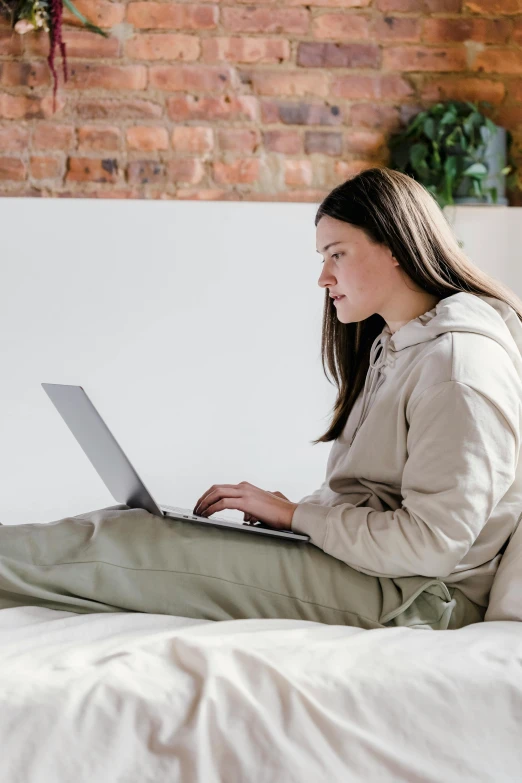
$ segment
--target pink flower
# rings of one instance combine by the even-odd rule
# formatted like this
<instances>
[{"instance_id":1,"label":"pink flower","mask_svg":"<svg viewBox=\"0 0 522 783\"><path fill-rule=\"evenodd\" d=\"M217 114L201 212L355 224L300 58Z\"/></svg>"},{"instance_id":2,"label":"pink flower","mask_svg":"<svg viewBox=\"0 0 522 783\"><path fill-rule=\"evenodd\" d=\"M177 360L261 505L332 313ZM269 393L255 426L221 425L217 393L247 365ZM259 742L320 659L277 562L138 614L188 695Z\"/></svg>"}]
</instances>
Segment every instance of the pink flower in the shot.
<instances>
[{"instance_id":1,"label":"pink flower","mask_svg":"<svg viewBox=\"0 0 522 783\"><path fill-rule=\"evenodd\" d=\"M26 19L20 19L15 23L14 29L17 33L22 34L32 31L35 29L32 23Z\"/></svg>"}]
</instances>

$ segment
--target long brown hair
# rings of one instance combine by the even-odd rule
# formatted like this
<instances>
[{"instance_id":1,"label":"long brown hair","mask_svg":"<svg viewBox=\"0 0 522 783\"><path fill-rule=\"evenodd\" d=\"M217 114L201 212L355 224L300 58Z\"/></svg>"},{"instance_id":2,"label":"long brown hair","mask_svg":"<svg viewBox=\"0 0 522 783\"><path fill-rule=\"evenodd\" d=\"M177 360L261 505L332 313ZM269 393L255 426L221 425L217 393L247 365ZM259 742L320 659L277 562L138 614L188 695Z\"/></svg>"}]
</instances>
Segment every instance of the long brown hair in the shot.
<instances>
[{"instance_id":1,"label":"long brown hair","mask_svg":"<svg viewBox=\"0 0 522 783\"><path fill-rule=\"evenodd\" d=\"M437 201L423 185L404 173L384 167L367 168L338 186L325 197L316 214L315 227L324 214L363 229L371 242L388 246L404 271L421 289L440 298L445 298L461 291L495 297L511 305L522 322L522 302L512 290L477 267L463 252ZM337 438L343 430L351 410L364 384L369 365L371 344L386 324L382 315L375 314L359 322L344 324L338 320L335 307L326 288L322 327L321 353L323 369L328 380L328 369L338 390L331 422L326 432L311 443L328 442Z\"/></svg>"}]
</instances>

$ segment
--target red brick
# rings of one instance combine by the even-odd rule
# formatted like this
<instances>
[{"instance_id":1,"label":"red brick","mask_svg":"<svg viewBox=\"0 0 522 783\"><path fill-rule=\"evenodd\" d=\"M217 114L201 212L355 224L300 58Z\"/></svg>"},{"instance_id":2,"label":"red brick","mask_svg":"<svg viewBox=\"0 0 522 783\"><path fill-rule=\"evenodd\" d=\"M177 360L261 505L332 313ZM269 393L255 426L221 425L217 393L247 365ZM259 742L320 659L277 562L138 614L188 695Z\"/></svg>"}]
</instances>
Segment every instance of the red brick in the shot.
<instances>
[{"instance_id":1,"label":"red brick","mask_svg":"<svg viewBox=\"0 0 522 783\"><path fill-rule=\"evenodd\" d=\"M352 177L369 168L372 168L379 165L376 161L362 160L356 159L358 160L344 161L338 161L335 165L335 173L338 181L343 181Z\"/></svg>"},{"instance_id":2,"label":"red brick","mask_svg":"<svg viewBox=\"0 0 522 783\"><path fill-rule=\"evenodd\" d=\"M4 156L0 158L0 180L7 181L23 181L26 177L26 170L25 165L18 157L8 157Z\"/></svg>"},{"instance_id":3,"label":"red brick","mask_svg":"<svg viewBox=\"0 0 522 783\"><path fill-rule=\"evenodd\" d=\"M213 164L213 177L216 183L221 184L232 184L253 183L258 179L260 162L258 158L246 158L228 162L215 161Z\"/></svg>"},{"instance_id":4,"label":"red brick","mask_svg":"<svg viewBox=\"0 0 522 783\"><path fill-rule=\"evenodd\" d=\"M176 152L180 152L196 154L205 154L212 151L214 147L213 129L206 127L194 127L196 126L184 127L180 126L174 128L171 139L172 147Z\"/></svg>"},{"instance_id":5,"label":"red brick","mask_svg":"<svg viewBox=\"0 0 522 783\"><path fill-rule=\"evenodd\" d=\"M278 122L293 125L338 125L342 123L343 117L339 107L301 101L272 101L266 100L261 103L262 122L267 123L274 123Z\"/></svg>"},{"instance_id":6,"label":"red brick","mask_svg":"<svg viewBox=\"0 0 522 783\"><path fill-rule=\"evenodd\" d=\"M305 154L319 153L327 155L338 156L342 155L342 147L343 141L341 133L337 133L317 131L306 131L305 134L304 144Z\"/></svg>"},{"instance_id":7,"label":"red brick","mask_svg":"<svg viewBox=\"0 0 522 783\"><path fill-rule=\"evenodd\" d=\"M436 13L462 13L462 4L463 0L425 0L425 12L429 14Z\"/></svg>"},{"instance_id":8,"label":"red brick","mask_svg":"<svg viewBox=\"0 0 522 783\"><path fill-rule=\"evenodd\" d=\"M522 19L513 22L512 42L518 45L518 46L522 46Z\"/></svg>"},{"instance_id":9,"label":"red brick","mask_svg":"<svg viewBox=\"0 0 522 783\"><path fill-rule=\"evenodd\" d=\"M99 190L85 190L63 191L61 190L55 194L59 198L67 198L118 199L141 198L141 194L137 189L117 190L110 190L104 187Z\"/></svg>"},{"instance_id":10,"label":"red brick","mask_svg":"<svg viewBox=\"0 0 522 783\"><path fill-rule=\"evenodd\" d=\"M115 90L144 90L147 84L147 71L145 66L139 65L132 65L118 66L89 63L69 63L69 79L64 86L69 89L98 89Z\"/></svg>"},{"instance_id":11,"label":"red brick","mask_svg":"<svg viewBox=\"0 0 522 783\"><path fill-rule=\"evenodd\" d=\"M387 70L406 71L461 71L467 68L465 48L445 48L413 47L389 47L383 51L383 68Z\"/></svg>"},{"instance_id":12,"label":"red brick","mask_svg":"<svg viewBox=\"0 0 522 783\"><path fill-rule=\"evenodd\" d=\"M303 96L310 95L314 96L327 97L329 93L328 80L328 73L303 73L297 70L264 71L250 73L250 83L254 92L261 95L283 96Z\"/></svg>"},{"instance_id":13,"label":"red brick","mask_svg":"<svg viewBox=\"0 0 522 783\"><path fill-rule=\"evenodd\" d=\"M127 8L127 21L136 28L147 29L211 30L217 27L219 16L219 8L206 5L165 2L155 2L148 0L144 2L130 2Z\"/></svg>"},{"instance_id":14,"label":"red brick","mask_svg":"<svg viewBox=\"0 0 522 783\"><path fill-rule=\"evenodd\" d=\"M381 55L379 46L375 44L361 44L355 43L343 44L312 42L299 42L297 52L297 65L305 67L313 67L332 68L336 67L351 68L379 68L381 63Z\"/></svg>"},{"instance_id":15,"label":"red brick","mask_svg":"<svg viewBox=\"0 0 522 783\"><path fill-rule=\"evenodd\" d=\"M187 91L210 92L221 92L232 87L233 70L227 66L203 66L197 65L193 66L180 64L181 65L152 65L149 69L149 75L150 87L166 91Z\"/></svg>"},{"instance_id":16,"label":"red brick","mask_svg":"<svg viewBox=\"0 0 522 783\"><path fill-rule=\"evenodd\" d=\"M85 30L74 30L63 28L63 38L66 48L68 58L79 57L87 58L110 57L117 57L120 53L120 41L113 36L106 38ZM25 56L47 56L49 52L49 36L45 34L37 34L29 33L25 35ZM57 61L61 64L60 59L57 55Z\"/></svg>"},{"instance_id":17,"label":"red brick","mask_svg":"<svg viewBox=\"0 0 522 783\"><path fill-rule=\"evenodd\" d=\"M308 186L312 184L313 180L313 170L311 161L307 160L288 160L284 162L284 181L286 186Z\"/></svg>"},{"instance_id":18,"label":"red brick","mask_svg":"<svg viewBox=\"0 0 522 783\"><path fill-rule=\"evenodd\" d=\"M330 188L324 189L302 189L297 190L291 189L279 192L272 191L268 193L252 191L246 194L249 201L258 202L295 202L320 203L326 196Z\"/></svg>"},{"instance_id":19,"label":"red brick","mask_svg":"<svg viewBox=\"0 0 522 783\"><path fill-rule=\"evenodd\" d=\"M257 99L252 96L236 96L232 97L226 96L221 97L205 96L199 98L190 95L186 96L167 98L167 109L170 119L179 122L190 120L196 120L213 121L222 119L243 121L244 120L257 121Z\"/></svg>"},{"instance_id":20,"label":"red brick","mask_svg":"<svg viewBox=\"0 0 522 783\"><path fill-rule=\"evenodd\" d=\"M182 158L182 159L169 160L167 168L167 176L169 182L182 182L190 184L197 184L203 180L205 173L205 169L203 163L199 160L194 158L192 159Z\"/></svg>"},{"instance_id":21,"label":"red brick","mask_svg":"<svg viewBox=\"0 0 522 783\"><path fill-rule=\"evenodd\" d=\"M159 59L193 61L198 59L200 55L200 43L198 38L192 35L159 33L153 34L141 33L126 41L125 52L127 57L146 60L155 60Z\"/></svg>"},{"instance_id":22,"label":"red brick","mask_svg":"<svg viewBox=\"0 0 522 783\"><path fill-rule=\"evenodd\" d=\"M129 183L136 184L164 184L166 180L166 174L165 165L158 161L146 161L134 161L128 164L127 169L127 176Z\"/></svg>"},{"instance_id":23,"label":"red brick","mask_svg":"<svg viewBox=\"0 0 522 783\"><path fill-rule=\"evenodd\" d=\"M504 49L496 49L489 47L477 54L472 70L489 73L522 74L522 50Z\"/></svg>"},{"instance_id":24,"label":"red brick","mask_svg":"<svg viewBox=\"0 0 522 783\"><path fill-rule=\"evenodd\" d=\"M322 6L335 7L344 9L359 8L364 8L371 5L372 0L288 0L289 5L297 6L302 5L306 7L324 7ZM251 5L251 0L236 0L237 4L244 3ZM269 4L271 0L266 0ZM259 0L263 2L265 0Z\"/></svg>"},{"instance_id":25,"label":"red brick","mask_svg":"<svg viewBox=\"0 0 522 783\"><path fill-rule=\"evenodd\" d=\"M501 15L514 15L522 13L522 0L464 0L464 7L465 9L475 13L500 16Z\"/></svg>"},{"instance_id":26,"label":"red brick","mask_svg":"<svg viewBox=\"0 0 522 783\"><path fill-rule=\"evenodd\" d=\"M331 6L337 8L364 8L371 5L371 0L285 0L285 4L291 6L297 6L304 5L305 7L310 6L320 8L324 6ZM272 4L276 0L257 0L257 4ZM252 5L252 0L235 0L238 4L243 3L247 5Z\"/></svg>"},{"instance_id":27,"label":"red brick","mask_svg":"<svg viewBox=\"0 0 522 783\"><path fill-rule=\"evenodd\" d=\"M27 148L29 143L29 129L15 125L11 125L0 128L0 150L12 152L21 152Z\"/></svg>"},{"instance_id":28,"label":"red brick","mask_svg":"<svg viewBox=\"0 0 522 783\"><path fill-rule=\"evenodd\" d=\"M116 151L120 149L121 141L121 133L119 128L112 126L95 126L83 126L78 129L78 148L80 152L103 151Z\"/></svg>"},{"instance_id":29,"label":"red brick","mask_svg":"<svg viewBox=\"0 0 522 783\"><path fill-rule=\"evenodd\" d=\"M451 13L458 14L461 10L462 0L377 0L377 9L386 13L393 11L405 13Z\"/></svg>"},{"instance_id":30,"label":"red brick","mask_svg":"<svg viewBox=\"0 0 522 783\"><path fill-rule=\"evenodd\" d=\"M69 150L74 147L74 126L70 125L63 125L47 123L40 123L35 126L33 132L32 145L34 149L46 149Z\"/></svg>"},{"instance_id":31,"label":"red brick","mask_svg":"<svg viewBox=\"0 0 522 783\"><path fill-rule=\"evenodd\" d=\"M278 39L267 39L259 37L210 37L202 39L202 61L207 62L260 63L280 63L289 60L291 55L290 44L288 40Z\"/></svg>"},{"instance_id":32,"label":"red brick","mask_svg":"<svg viewBox=\"0 0 522 783\"><path fill-rule=\"evenodd\" d=\"M352 40L355 41L368 39L370 34L371 18L367 16L351 14L350 15L339 13L324 13L319 16L316 16L313 21L313 35L317 40L334 39L338 41Z\"/></svg>"},{"instance_id":33,"label":"red brick","mask_svg":"<svg viewBox=\"0 0 522 783\"><path fill-rule=\"evenodd\" d=\"M358 154L373 155L380 153L387 143L387 138L385 134L381 132L368 129L369 130L349 130L345 132L344 138L347 150Z\"/></svg>"},{"instance_id":34,"label":"red brick","mask_svg":"<svg viewBox=\"0 0 522 783\"><path fill-rule=\"evenodd\" d=\"M383 16L376 19L373 26L372 35L381 41L396 41L415 42L420 40L421 28L421 20L414 18Z\"/></svg>"},{"instance_id":35,"label":"red brick","mask_svg":"<svg viewBox=\"0 0 522 783\"><path fill-rule=\"evenodd\" d=\"M224 129L218 131L219 146L222 151L230 151L238 153L249 154L256 152L261 142L260 134L258 129Z\"/></svg>"},{"instance_id":36,"label":"red brick","mask_svg":"<svg viewBox=\"0 0 522 783\"><path fill-rule=\"evenodd\" d=\"M103 28L109 28L122 22L125 14L125 4L118 2L107 2L107 0L74 0L74 4L78 11L84 15L89 21ZM63 11L63 22L69 24L79 24L78 18L64 6Z\"/></svg>"},{"instance_id":37,"label":"red brick","mask_svg":"<svg viewBox=\"0 0 522 783\"><path fill-rule=\"evenodd\" d=\"M127 129L126 135L126 139L129 149L144 151L166 150L169 146L168 130L164 127L142 126L134 126Z\"/></svg>"},{"instance_id":38,"label":"red brick","mask_svg":"<svg viewBox=\"0 0 522 783\"><path fill-rule=\"evenodd\" d=\"M191 200L202 201L223 200L234 201L238 199L237 194L223 190L215 189L200 189L194 190L190 188L181 188L177 190L176 197L177 200Z\"/></svg>"},{"instance_id":39,"label":"red brick","mask_svg":"<svg viewBox=\"0 0 522 783\"><path fill-rule=\"evenodd\" d=\"M445 79L429 80L421 93L422 101L435 102L449 100L476 101L485 100L497 105L504 99L506 88L502 82L485 79L457 77L449 77Z\"/></svg>"},{"instance_id":40,"label":"red brick","mask_svg":"<svg viewBox=\"0 0 522 783\"><path fill-rule=\"evenodd\" d=\"M350 108L350 125L364 126L376 129L382 129L388 131L398 131L401 124L399 110L395 107L384 104L359 103L361 104L353 104Z\"/></svg>"},{"instance_id":41,"label":"red brick","mask_svg":"<svg viewBox=\"0 0 522 783\"><path fill-rule=\"evenodd\" d=\"M162 116L164 108L160 105L151 101L136 99L123 99L119 100L107 99L91 99L93 100L78 101L75 106L76 114L83 119L112 119L110 120L158 118Z\"/></svg>"},{"instance_id":42,"label":"red brick","mask_svg":"<svg viewBox=\"0 0 522 783\"><path fill-rule=\"evenodd\" d=\"M38 179L55 179L61 177L63 168L63 160L59 158L47 156L31 156L30 161L30 173L33 178Z\"/></svg>"},{"instance_id":43,"label":"red brick","mask_svg":"<svg viewBox=\"0 0 522 783\"><path fill-rule=\"evenodd\" d=\"M47 63L39 62L29 63L25 62L13 61L11 62L5 62L0 65L1 71L1 78L0 83L4 86L16 87L20 86L35 87L46 86L50 84L50 72Z\"/></svg>"},{"instance_id":44,"label":"red brick","mask_svg":"<svg viewBox=\"0 0 522 783\"><path fill-rule=\"evenodd\" d=\"M495 122L498 124L507 128L514 129L518 126L522 125L522 106L504 106L499 107L498 112L495 117Z\"/></svg>"},{"instance_id":45,"label":"red brick","mask_svg":"<svg viewBox=\"0 0 522 783\"><path fill-rule=\"evenodd\" d=\"M42 191L35 187L29 184L25 187L20 188L19 186L15 189L11 189L11 188L3 190L0 195L4 196L24 198L31 198L42 197Z\"/></svg>"},{"instance_id":46,"label":"red brick","mask_svg":"<svg viewBox=\"0 0 522 783\"><path fill-rule=\"evenodd\" d=\"M522 102L522 80L513 80L507 83L506 86L507 93L510 99L517 101Z\"/></svg>"},{"instance_id":47,"label":"red brick","mask_svg":"<svg viewBox=\"0 0 522 783\"><path fill-rule=\"evenodd\" d=\"M116 182L118 177L118 163L116 159L101 159L81 157L70 157L68 160L68 170L66 176L66 181L110 183Z\"/></svg>"},{"instance_id":48,"label":"red brick","mask_svg":"<svg viewBox=\"0 0 522 783\"><path fill-rule=\"evenodd\" d=\"M309 29L310 13L304 9L292 8L265 8L257 7L239 8L233 7L222 7L222 24L225 29L233 33L258 33L300 35L306 35Z\"/></svg>"},{"instance_id":49,"label":"red brick","mask_svg":"<svg viewBox=\"0 0 522 783\"><path fill-rule=\"evenodd\" d=\"M333 77L330 88L330 96L348 99L361 99L359 98L400 100L414 94L414 87L402 76L393 74L369 75L348 74Z\"/></svg>"},{"instance_id":50,"label":"red brick","mask_svg":"<svg viewBox=\"0 0 522 783\"><path fill-rule=\"evenodd\" d=\"M22 53L22 46L21 35L13 31L1 29L0 32L0 56L20 56ZM31 32L29 35L33 35Z\"/></svg>"},{"instance_id":51,"label":"red brick","mask_svg":"<svg viewBox=\"0 0 522 783\"><path fill-rule=\"evenodd\" d=\"M510 21L502 19L495 20L470 18L450 19L439 19L424 19L423 40L428 43L439 43L471 41L486 43L504 43L508 40L510 32Z\"/></svg>"},{"instance_id":52,"label":"red brick","mask_svg":"<svg viewBox=\"0 0 522 783\"><path fill-rule=\"evenodd\" d=\"M52 97L48 96L41 98L34 96L0 94L0 118L9 119L35 119L44 118L53 114L52 105ZM58 94L56 104L57 104L57 114L65 104L62 98Z\"/></svg>"},{"instance_id":53,"label":"red brick","mask_svg":"<svg viewBox=\"0 0 522 783\"><path fill-rule=\"evenodd\" d=\"M289 130L271 130L262 132L264 148L269 152L274 152L284 154L300 154L303 150L303 144L300 132Z\"/></svg>"}]
</instances>

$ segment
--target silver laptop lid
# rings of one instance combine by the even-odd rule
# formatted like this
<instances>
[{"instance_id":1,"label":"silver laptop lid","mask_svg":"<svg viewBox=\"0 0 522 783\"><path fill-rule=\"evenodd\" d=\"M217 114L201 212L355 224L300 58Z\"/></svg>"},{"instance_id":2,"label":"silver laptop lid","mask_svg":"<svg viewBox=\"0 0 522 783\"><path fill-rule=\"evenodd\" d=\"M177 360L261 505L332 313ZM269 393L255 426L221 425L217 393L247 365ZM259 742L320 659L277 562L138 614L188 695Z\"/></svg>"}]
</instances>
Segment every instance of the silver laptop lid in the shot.
<instances>
[{"instance_id":1,"label":"silver laptop lid","mask_svg":"<svg viewBox=\"0 0 522 783\"><path fill-rule=\"evenodd\" d=\"M142 508L158 516L164 516L151 494L128 459L84 390L81 386L41 383L43 388L68 426L115 500L132 508Z\"/></svg>"}]
</instances>

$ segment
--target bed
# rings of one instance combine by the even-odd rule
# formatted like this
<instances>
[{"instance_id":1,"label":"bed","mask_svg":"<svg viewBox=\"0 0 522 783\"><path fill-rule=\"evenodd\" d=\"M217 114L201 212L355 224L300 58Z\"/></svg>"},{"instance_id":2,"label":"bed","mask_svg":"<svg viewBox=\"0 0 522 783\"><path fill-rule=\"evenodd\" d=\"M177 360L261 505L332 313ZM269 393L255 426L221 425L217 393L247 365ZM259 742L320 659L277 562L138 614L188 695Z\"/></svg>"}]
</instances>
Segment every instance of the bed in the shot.
<instances>
[{"instance_id":1,"label":"bed","mask_svg":"<svg viewBox=\"0 0 522 783\"><path fill-rule=\"evenodd\" d=\"M72 199L4 198L4 256L10 259L0 320L7 341L4 353L0 465L5 476L0 513L2 523L45 522L107 505L106 491L66 429L59 426L40 386L41 381L85 384L161 501L187 506L220 475L276 489L289 464L297 466L282 489L291 497L302 497L324 468L325 457L307 449L333 399L319 363L317 344L322 315L322 298L317 295L313 204ZM0 610L0 783L376 783L511 783L522 778L522 531L517 554L510 543L491 591L497 608L488 621L451 632L393 628L368 630L291 620L237 620L220 623L135 612L79 614L32 606ZM465 246L477 263L520 293L520 208L455 207ZM180 397L178 376L193 377L194 355L205 355L205 377L214 379L211 398L205 385ZM195 420L220 451L201 461L201 443L193 436ZM256 373L260 356L277 362L285 382L274 387L271 373ZM243 377L235 385L223 371L240 352ZM249 472L233 478L237 459L249 451ZM300 300L298 320L287 299L290 289ZM172 433L183 446L178 459L165 433ZM251 410L263 408L264 420L251 424ZM222 436L231 421L239 422L233 438ZM257 291L254 300L244 296L246 282ZM52 248L42 265L42 247Z\"/></svg>"},{"instance_id":2,"label":"bed","mask_svg":"<svg viewBox=\"0 0 522 783\"><path fill-rule=\"evenodd\" d=\"M291 620L241 620L215 622L141 613L78 614L39 607L24 607L0 610L0 726L2 783L102 783L106 781L173 781L297 783L328 781L405 781L409 783L494 782L520 781L522 766L522 623L507 620L479 623L454 631L433 631L403 628L368 630Z\"/></svg>"}]
</instances>

